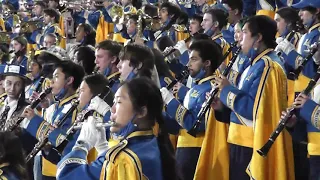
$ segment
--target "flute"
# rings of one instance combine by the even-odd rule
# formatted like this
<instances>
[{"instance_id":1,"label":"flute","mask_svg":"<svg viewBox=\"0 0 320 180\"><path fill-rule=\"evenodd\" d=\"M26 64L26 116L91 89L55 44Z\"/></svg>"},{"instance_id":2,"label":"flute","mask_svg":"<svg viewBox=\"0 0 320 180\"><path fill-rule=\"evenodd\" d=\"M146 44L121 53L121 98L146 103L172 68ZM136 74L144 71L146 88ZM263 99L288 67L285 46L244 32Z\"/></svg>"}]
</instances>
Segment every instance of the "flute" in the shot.
<instances>
[{"instance_id":1,"label":"flute","mask_svg":"<svg viewBox=\"0 0 320 180\"><path fill-rule=\"evenodd\" d=\"M257 151L261 156L266 157L273 144L279 135L283 130L285 127L288 120L289 119L290 119L295 112L296 108L292 105L288 110L288 111L287 115L283 118L280 119L280 122L276 128L272 133L269 138L267 142L261 149L257 150ZM316 75L309 81L308 85L304 91L302 93L307 95L307 93L308 95L315 86L320 77L320 67L318 67Z\"/></svg>"},{"instance_id":2,"label":"flute","mask_svg":"<svg viewBox=\"0 0 320 180\"><path fill-rule=\"evenodd\" d=\"M196 137L196 135L201 124L205 116L205 115L213 101L219 90L217 87L214 87L210 92L210 97L203 103L201 108L197 116L197 120L194 124L193 126L188 132L190 135ZM237 57L241 50L241 48L238 48L235 53L234 55L228 64L226 68L223 72L222 74L223 76L227 76L229 73ZM231 51L231 50L226 53L224 57L226 58ZM231 49L230 47L229 49Z\"/></svg>"},{"instance_id":3,"label":"flute","mask_svg":"<svg viewBox=\"0 0 320 180\"><path fill-rule=\"evenodd\" d=\"M105 128L110 127L115 125L117 124L113 121L109 121L104 123L102 122L96 122L96 127L99 128L103 128L101 127ZM80 122L80 123L74 126L73 129L74 130L80 130L82 128L83 124L83 122Z\"/></svg>"}]
</instances>

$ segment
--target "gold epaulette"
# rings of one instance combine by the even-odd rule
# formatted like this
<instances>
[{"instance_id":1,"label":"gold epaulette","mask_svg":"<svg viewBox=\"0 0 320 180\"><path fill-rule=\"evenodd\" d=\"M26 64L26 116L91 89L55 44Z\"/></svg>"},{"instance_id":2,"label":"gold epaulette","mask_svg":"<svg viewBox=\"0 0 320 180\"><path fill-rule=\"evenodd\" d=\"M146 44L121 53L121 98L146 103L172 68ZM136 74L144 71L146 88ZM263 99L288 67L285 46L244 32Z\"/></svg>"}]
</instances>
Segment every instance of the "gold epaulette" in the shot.
<instances>
[{"instance_id":1,"label":"gold epaulette","mask_svg":"<svg viewBox=\"0 0 320 180\"><path fill-rule=\"evenodd\" d=\"M125 149L128 144L128 140L126 139L121 140L117 145L116 145L110 148L109 149L106 154L105 157L108 162L114 162L115 159L120 152L124 149Z\"/></svg>"}]
</instances>

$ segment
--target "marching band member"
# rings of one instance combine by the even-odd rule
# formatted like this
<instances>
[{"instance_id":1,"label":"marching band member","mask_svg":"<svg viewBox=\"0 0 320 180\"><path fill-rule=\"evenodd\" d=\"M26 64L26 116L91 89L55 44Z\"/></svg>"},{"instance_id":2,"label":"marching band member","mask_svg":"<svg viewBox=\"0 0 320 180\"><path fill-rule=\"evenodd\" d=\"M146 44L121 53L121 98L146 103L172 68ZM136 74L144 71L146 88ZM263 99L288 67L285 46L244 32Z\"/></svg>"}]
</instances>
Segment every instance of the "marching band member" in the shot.
<instances>
[{"instance_id":1,"label":"marching band member","mask_svg":"<svg viewBox=\"0 0 320 180\"><path fill-rule=\"evenodd\" d=\"M19 4L19 0L7 0L2 2L2 12L4 16L5 16L3 20L5 21L5 28L6 32L14 32L14 30L17 24L19 24L19 17L16 13L19 9L20 5Z\"/></svg>"},{"instance_id":2,"label":"marching band member","mask_svg":"<svg viewBox=\"0 0 320 180\"><path fill-rule=\"evenodd\" d=\"M173 79L174 79L170 71L169 67L164 60L164 58L161 52L157 49L153 48L152 50L154 55L156 68L157 68L160 83L160 87L165 87L169 84L170 84Z\"/></svg>"},{"instance_id":3,"label":"marching band member","mask_svg":"<svg viewBox=\"0 0 320 180\"><path fill-rule=\"evenodd\" d=\"M71 58L69 58L67 53L65 49L59 46L57 46L58 36L57 38L56 34L52 33L49 33L44 36L44 38L43 45L42 45L44 49L45 49L51 52L59 54L63 57L61 58L65 58L69 60Z\"/></svg>"},{"instance_id":4,"label":"marching band member","mask_svg":"<svg viewBox=\"0 0 320 180\"><path fill-rule=\"evenodd\" d=\"M115 76L119 76L119 71L117 67L117 65L119 62L119 54L122 48L120 44L116 42L109 40L105 40L101 42L96 45L95 50L95 54L96 60L95 58L96 67L98 67L98 69L99 73L103 75L109 80ZM119 82L117 81L111 89L116 90Z\"/></svg>"},{"instance_id":5,"label":"marching band member","mask_svg":"<svg viewBox=\"0 0 320 180\"><path fill-rule=\"evenodd\" d=\"M77 64L78 64L83 67L84 70L87 75L91 74L93 72L96 65L95 62L95 51L89 47L87 46L80 46L76 51L74 57L75 55L75 59L73 61Z\"/></svg>"},{"instance_id":6,"label":"marching band member","mask_svg":"<svg viewBox=\"0 0 320 180\"><path fill-rule=\"evenodd\" d=\"M27 49L27 40L26 38L22 36L19 36L12 39L12 45L14 52L14 56L11 61L10 63L13 64L24 66L26 69L27 67L28 59L26 55Z\"/></svg>"},{"instance_id":7,"label":"marching band member","mask_svg":"<svg viewBox=\"0 0 320 180\"><path fill-rule=\"evenodd\" d=\"M0 161L0 178L2 179L17 180L25 180L29 179L26 167L25 159L23 149L20 140L14 133L5 131L6 132L0 132L0 144L1 150L0 152L1 156Z\"/></svg>"},{"instance_id":8,"label":"marching band member","mask_svg":"<svg viewBox=\"0 0 320 180\"><path fill-rule=\"evenodd\" d=\"M72 151L59 163L59 169L57 175L58 179L72 179L76 178L89 179L129 179L142 179L146 178L151 179L177 179L177 175L173 155L172 147L165 129L162 114L163 103L161 97L158 87L149 79L145 78L137 78L127 82L119 88L115 96L115 102L111 110L111 121L115 122L117 126L109 127L113 137L119 139L120 143L104 152L95 162L88 164L86 158L88 152L96 143L106 143L105 128L95 128L94 119L89 119L87 123L83 126L76 144ZM158 136L156 138L151 130L157 121L160 128ZM96 134L101 134L100 139Z\"/></svg>"},{"instance_id":9,"label":"marching band member","mask_svg":"<svg viewBox=\"0 0 320 180\"><path fill-rule=\"evenodd\" d=\"M66 50L68 54L68 56L72 59L70 60L75 60L73 59L75 56L75 52L79 47L83 46L87 46L93 49L94 49L96 41L95 42L96 33L92 27L88 24L82 23L84 24L79 24L79 25L76 30L75 37L76 35L76 43L74 44L67 44L67 46Z\"/></svg>"},{"instance_id":10,"label":"marching band member","mask_svg":"<svg viewBox=\"0 0 320 180\"><path fill-rule=\"evenodd\" d=\"M34 16L29 20L36 21L34 20L39 20L43 21L44 9L46 8L46 4L44 2L40 1L36 1L34 4L34 6L32 10Z\"/></svg>"},{"instance_id":11,"label":"marching band member","mask_svg":"<svg viewBox=\"0 0 320 180\"><path fill-rule=\"evenodd\" d=\"M204 29L204 33L211 37L211 39L221 46L223 54L225 54L229 48L230 46L226 40L225 40L221 31L227 24L227 19L228 15L224 10L218 9L208 9L210 10L206 11L203 17L203 20L201 24L202 28ZM225 64L227 64L232 56L232 54L231 53L225 61Z\"/></svg>"},{"instance_id":12,"label":"marching band member","mask_svg":"<svg viewBox=\"0 0 320 180\"><path fill-rule=\"evenodd\" d=\"M302 36L300 40L296 51L295 46L285 39L281 41L282 39L276 40L278 41L278 45L276 49L283 52L287 57L284 61L294 69L296 69L300 64L303 58L307 56L306 50L314 43L318 41L320 34L320 1L313 0L309 1L303 0L298 3L293 5L292 7L299 9L299 15L304 25L308 32ZM297 74L298 78L294 84L294 92L297 94L306 88L307 84L311 78L315 75L316 71L316 66L313 61L307 61L307 62L302 71L300 75Z\"/></svg>"},{"instance_id":13,"label":"marching band member","mask_svg":"<svg viewBox=\"0 0 320 180\"><path fill-rule=\"evenodd\" d=\"M82 68L70 61L64 61L57 64L55 69L51 83L52 90L52 94L56 100L50 107L46 109L44 116L35 115L34 110L27 107L22 115L30 121L26 129L31 135L39 140L47 134L50 128L52 131L49 135L49 141L53 147L59 142L59 138L63 138L61 136L57 137L57 129L55 132L54 128L60 128L64 130L68 128L72 123L75 119L77 110L75 110L67 117L67 121L60 127L53 127L54 124L61 119L71 106L71 101L77 98L76 91L80 85L84 76L84 72ZM48 179L55 179L56 169L56 165L60 160L60 155L50 147L42 151L42 170L43 178ZM73 146L75 142L70 142L63 151L62 155L66 154L70 151Z\"/></svg>"},{"instance_id":14,"label":"marching band member","mask_svg":"<svg viewBox=\"0 0 320 180\"><path fill-rule=\"evenodd\" d=\"M241 45L243 53L247 55L251 63L242 74L237 87L231 85L229 81L223 76L216 78L216 83L220 90L220 99L224 105L231 109L230 125L228 137L228 141L230 144L230 179L294 179L293 159L291 138L287 132L280 134L275 145L268 155L266 160L255 151L261 148L268 139L271 133L277 125L281 112L287 105L287 95L286 76L282 63L275 53L272 48L275 47L276 23L266 16L255 16L248 19L243 28L243 38ZM264 108L272 104L274 108ZM279 156L287 158L279 158Z\"/></svg>"},{"instance_id":15,"label":"marching band member","mask_svg":"<svg viewBox=\"0 0 320 180\"><path fill-rule=\"evenodd\" d=\"M202 31L202 27L201 25L203 17L197 14L193 15L191 18L190 16L189 23L189 31L191 36L195 35L195 34L200 32Z\"/></svg>"},{"instance_id":16,"label":"marching band member","mask_svg":"<svg viewBox=\"0 0 320 180\"><path fill-rule=\"evenodd\" d=\"M222 33L225 40L230 44L234 42L234 27L239 21L242 17L243 6L243 2L242 1L234 0L224 0L222 2L224 6L227 10L229 15L228 18L228 24L226 28L222 30Z\"/></svg>"},{"instance_id":17,"label":"marching band member","mask_svg":"<svg viewBox=\"0 0 320 180\"><path fill-rule=\"evenodd\" d=\"M196 6L196 14L202 15L203 16L204 14L210 7L207 1L209 0L195 0L197 8Z\"/></svg>"},{"instance_id":18,"label":"marching band member","mask_svg":"<svg viewBox=\"0 0 320 180\"><path fill-rule=\"evenodd\" d=\"M162 96L166 105L166 113L180 124L181 128L177 146L176 155L179 170L180 170L184 179L193 179L204 135L205 127L205 123L201 124L200 135L195 138L188 134L187 131L191 129L196 120L197 114L199 113L201 106L205 100L206 92L210 91L211 87L211 81L213 78L214 71L218 68L222 59L222 54L219 46L209 40L198 40L200 41L193 42L190 48L190 51L188 67L190 75L193 79L193 83L191 88L185 95L181 95L178 87L177 91L178 97L186 97L184 98L178 98L183 100L183 105L178 101L168 89L164 88L161 89ZM210 48L210 52L206 51Z\"/></svg>"},{"instance_id":19,"label":"marching band member","mask_svg":"<svg viewBox=\"0 0 320 180\"><path fill-rule=\"evenodd\" d=\"M64 37L60 28L58 24L60 17L59 13L54 9L45 9L44 12L44 24L46 25L42 33L40 30L38 30L34 31L30 37L29 41L34 44L37 44L39 48L42 47L45 35L49 33L55 33L57 36L59 40Z\"/></svg>"},{"instance_id":20,"label":"marching band member","mask_svg":"<svg viewBox=\"0 0 320 180\"><path fill-rule=\"evenodd\" d=\"M158 39L163 36L169 36L172 41L177 42L175 31L175 30L172 25L173 25L180 14L180 12L179 8L172 3L168 2L163 2L160 7L159 14L161 25L161 26L160 30L155 33L154 36L157 40Z\"/></svg>"}]
</instances>

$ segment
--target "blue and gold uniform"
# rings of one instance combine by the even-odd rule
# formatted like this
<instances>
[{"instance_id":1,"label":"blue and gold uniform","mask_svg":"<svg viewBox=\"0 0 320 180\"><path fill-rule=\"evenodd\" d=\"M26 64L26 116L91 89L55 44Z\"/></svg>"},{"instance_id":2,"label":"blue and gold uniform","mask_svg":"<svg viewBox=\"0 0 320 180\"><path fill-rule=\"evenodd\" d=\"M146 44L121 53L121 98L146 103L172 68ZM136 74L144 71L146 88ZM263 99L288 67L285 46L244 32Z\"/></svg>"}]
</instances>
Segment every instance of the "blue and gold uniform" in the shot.
<instances>
[{"instance_id":1,"label":"blue and gold uniform","mask_svg":"<svg viewBox=\"0 0 320 180\"><path fill-rule=\"evenodd\" d=\"M31 35L29 41L32 44L36 44L39 46L37 47L42 47L43 45L44 38L46 34L53 33L57 35L57 37L64 38L64 37L63 33L59 27L59 24L55 23L51 23L47 25L46 25L42 34L40 30L33 31Z\"/></svg>"},{"instance_id":2,"label":"blue and gold uniform","mask_svg":"<svg viewBox=\"0 0 320 180\"><path fill-rule=\"evenodd\" d=\"M251 64L244 70L237 88L231 85L226 86L221 90L220 99L224 105L232 110L230 118L230 125L228 137L228 141L230 144L230 179L249 179L249 177L256 179L294 179L292 146L291 142L291 138L287 132L281 133L277 140L277 143L269 153L266 160L255 151L261 148L268 139L270 135L278 124L278 117L280 117L281 112L287 105L287 87L286 82L287 80L283 65L280 60L272 49L267 49L252 60ZM266 108L272 104L276 108ZM286 156L286 159L277 158L280 156ZM246 168L248 175L245 174Z\"/></svg>"},{"instance_id":3,"label":"blue and gold uniform","mask_svg":"<svg viewBox=\"0 0 320 180\"><path fill-rule=\"evenodd\" d=\"M113 41L115 41L121 43L125 43L127 38L128 40L130 37L124 34L120 33L120 31L116 28L118 27L114 26L114 30ZM123 9L124 12L122 12L126 15L136 14L137 12L137 10L133 5L129 4L130 5L126 5ZM110 6L109 10L111 8ZM122 25L125 26L125 24Z\"/></svg>"},{"instance_id":4,"label":"blue and gold uniform","mask_svg":"<svg viewBox=\"0 0 320 180\"><path fill-rule=\"evenodd\" d=\"M307 33L302 36L299 42L297 51L293 50L288 54L286 59L285 60L288 65L295 69L299 66L303 59L303 57L307 57L307 53L306 51L310 45L311 46L313 43L317 42L320 36L320 23L316 23L318 24L315 24L309 29ZM306 88L307 84L311 78L315 75L316 71L316 67L317 68L315 64L312 60L308 60L298 78L295 82L294 87L294 91L296 92L300 92L304 89Z\"/></svg>"},{"instance_id":5,"label":"blue and gold uniform","mask_svg":"<svg viewBox=\"0 0 320 180\"><path fill-rule=\"evenodd\" d=\"M62 120L61 119L70 108L71 106L71 102L77 98L77 94L75 94L63 100L56 102L46 109L45 113L43 117L37 116L37 115L31 119L26 129L31 135L39 140L48 133L50 126L51 126L58 121ZM48 177L55 177L56 173L56 165L60 160L60 156L51 148L50 152L41 153L43 157L42 160L42 172L43 176ZM53 146L59 143L65 137L61 136L55 136L60 132L58 129L52 131L49 136L49 141ZM77 110L74 110L73 113L68 116L66 121L60 128L66 131L70 126L76 117ZM75 139L73 142L69 142L63 151L62 156L70 152L72 147L75 143Z\"/></svg>"},{"instance_id":6,"label":"blue and gold uniform","mask_svg":"<svg viewBox=\"0 0 320 180\"><path fill-rule=\"evenodd\" d=\"M82 148L78 148L76 147L59 162L58 167L57 177L59 180L70 179L89 179L112 180L125 180L147 179L162 180L162 171L160 153L156 137L154 135L152 130L147 131L136 131L128 135L127 138L123 139L116 145L109 149L93 163L88 164L86 159L88 152Z\"/></svg>"},{"instance_id":7,"label":"blue and gold uniform","mask_svg":"<svg viewBox=\"0 0 320 180\"><path fill-rule=\"evenodd\" d=\"M301 118L306 124L306 126L308 141L307 147L309 156L309 164L310 170L309 179L315 180L318 179L320 171L319 166L320 158L320 145L319 138L320 134L319 117L320 108L318 102L319 104L319 92L320 88L319 83L314 89L312 94L311 95L311 99L308 99L299 111L299 114Z\"/></svg>"},{"instance_id":8,"label":"blue and gold uniform","mask_svg":"<svg viewBox=\"0 0 320 180\"><path fill-rule=\"evenodd\" d=\"M20 178L16 176L14 172L9 168L10 164L8 163L3 163L1 164L0 165L0 179L5 180L19 180Z\"/></svg>"},{"instance_id":9,"label":"blue and gold uniform","mask_svg":"<svg viewBox=\"0 0 320 180\"><path fill-rule=\"evenodd\" d=\"M193 177L196 167L204 136L205 126L204 121L201 125L199 129L199 136L195 137L191 136L186 132L192 128L197 119L196 117L200 110L203 103L205 102L206 92L209 92L211 88L211 81L215 77L211 76L207 77L201 77L193 83L192 87L186 94L183 99L183 105L176 99L171 100L166 107L166 112L170 117L175 119L179 123L182 128L179 135L177 144L176 157L179 168L184 177L189 179ZM170 119L166 119L167 121Z\"/></svg>"},{"instance_id":10,"label":"blue and gold uniform","mask_svg":"<svg viewBox=\"0 0 320 180\"><path fill-rule=\"evenodd\" d=\"M240 77L241 75L244 71L250 64L250 61L248 57L242 53L241 52L238 56L227 77L230 83L235 86L239 83Z\"/></svg>"}]
</instances>

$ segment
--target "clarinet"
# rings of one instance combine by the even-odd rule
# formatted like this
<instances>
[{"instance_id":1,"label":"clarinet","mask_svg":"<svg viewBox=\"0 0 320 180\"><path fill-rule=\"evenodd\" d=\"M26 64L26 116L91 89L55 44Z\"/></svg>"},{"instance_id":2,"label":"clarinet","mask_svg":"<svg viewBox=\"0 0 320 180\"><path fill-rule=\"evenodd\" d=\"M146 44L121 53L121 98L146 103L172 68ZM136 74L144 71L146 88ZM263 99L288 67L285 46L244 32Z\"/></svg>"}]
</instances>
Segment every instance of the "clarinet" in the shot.
<instances>
[{"instance_id":1,"label":"clarinet","mask_svg":"<svg viewBox=\"0 0 320 180\"><path fill-rule=\"evenodd\" d=\"M41 88L43 83L44 83L45 77L43 76L41 76L38 84L36 88L35 87L35 92L39 92Z\"/></svg>"},{"instance_id":2,"label":"clarinet","mask_svg":"<svg viewBox=\"0 0 320 180\"><path fill-rule=\"evenodd\" d=\"M288 110L288 111L287 115L283 118L281 118L279 123L275 130L272 133L269 138L267 142L261 149L257 150L257 151L261 156L266 157L270 149L275 141L279 135L283 130L285 127L288 120L289 119L292 117L296 110L294 106L292 105ZM308 85L304 91L301 93L305 94L309 94L311 91L315 86L320 77L320 67L318 67L316 75L309 81Z\"/></svg>"},{"instance_id":3,"label":"clarinet","mask_svg":"<svg viewBox=\"0 0 320 180\"><path fill-rule=\"evenodd\" d=\"M173 53L177 51L177 49L174 49L174 46L170 46L168 50L163 52L162 55L166 58L169 56ZM198 34L200 33L198 32L195 33L195 34L184 39L183 41L186 43L190 41L192 37L193 37Z\"/></svg>"},{"instance_id":4,"label":"clarinet","mask_svg":"<svg viewBox=\"0 0 320 180\"><path fill-rule=\"evenodd\" d=\"M317 47L319 44L319 42L315 42L317 43L312 44L308 50L309 51L308 55L305 58L304 57L302 61L297 68L297 69L294 70L294 72L290 72L290 74L292 74L295 79L297 79L299 75L302 71L304 67L310 58L312 58L315 53L316 53L318 49Z\"/></svg>"},{"instance_id":5,"label":"clarinet","mask_svg":"<svg viewBox=\"0 0 320 180\"><path fill-rule=\"evenodd\" d=\"M219 90L217 87L213 87L213 88L210 92L210 97L203 103L201 108L197 116L197 120L194 124L193 126L188 132L191 136L196 137L198 130L204 118L207 111L209 110L210 106L212 103ZM227 76L229 73L235 61L241 50L241 48L238 48L225 69L224 70L222 74L223 76ZM228 57L227 52L224 57ZM229 54L231 51L230 49L230 51Z\"/></svg>"},{"instance_id":6,"label":"clarinet","mask_svg":"<svg viewBox=\"0 0 320 180\"><path fill-rule=\"evenodd\" d=\"M30 108L33 109L37 107L42 100L44 100L47 95L51 93L52 89L51 87L49 88L48 88L40 94L38 98L31 103ZM18 128L20 124L24 119L24 117L19 117L16 123L11 126L9 126L9 131L13 131L17 128Z\"/></svg>"},{"instance_id":7,"label":"clarinet","mask_svg":"<svg viewBox=\"0 0 320 180\"><path fill-rule=\"evenodd\" d=\"M187 67L185 67L180 73L177 77L177 78L173 80L170 84L168 84L166 88L169 90L173 88L173 86L179 82L183 81L185 79L189 76L189 72Z\"/></svg>"},{"instance_id":8,"label":"clarinet","mask_svg":"<svg viewBox=\"0 0 320 180\"><path fill-rule=\"evenodd\" d=\"M34 149L30 152L26 158L26 162L28 162L44 147L49 141L49 139L48 138L50 133L49 132L44 136L43 140L39 141L35 146ZM72 102L72 106L71 107L67 112L62 118L61 120L60 120L55 123L54 127L58 128L63 125L66 121L69 115L73 113L73 112L77 107L79 103L79 101L75 100L77 101Z\"/></svg>"},{"instance_id":9,"label":"clarinet","mask_svg":"<svg viewBox=\"0 0 320 180\"><path fill-rule=\"evenodd\" d=\"M224 53L223 60L225 60L227 58L232 51L234 47L236 47L238 43L237 41L236 41L232 43L225 54ZM236 50L239 50L238 54L239 54L239 53L241 49L240 50L238 49Z\"/></svg>"},{"instance_id":10,"label":"clarinet","mask_svg":"<svg viewBox=\"0 0 320 180\"><path fill-rule=\"evenodd\" d=\"M68 143L70 138L74 136L74 135L77 131L77 126L80 122L81 123L90 116L92 116L94 112L94 110L85 110L81 112L80 112L78 117L77 118L68 129L66 132L66 137L55 149L60 153L61 153ZM113 99L114 95L110 87L107 85L99 96L102 99L109 105L112 106L113 104ZM109 96L111 92L112 97L109 97Z\"/></svg>"}]
</instances>

